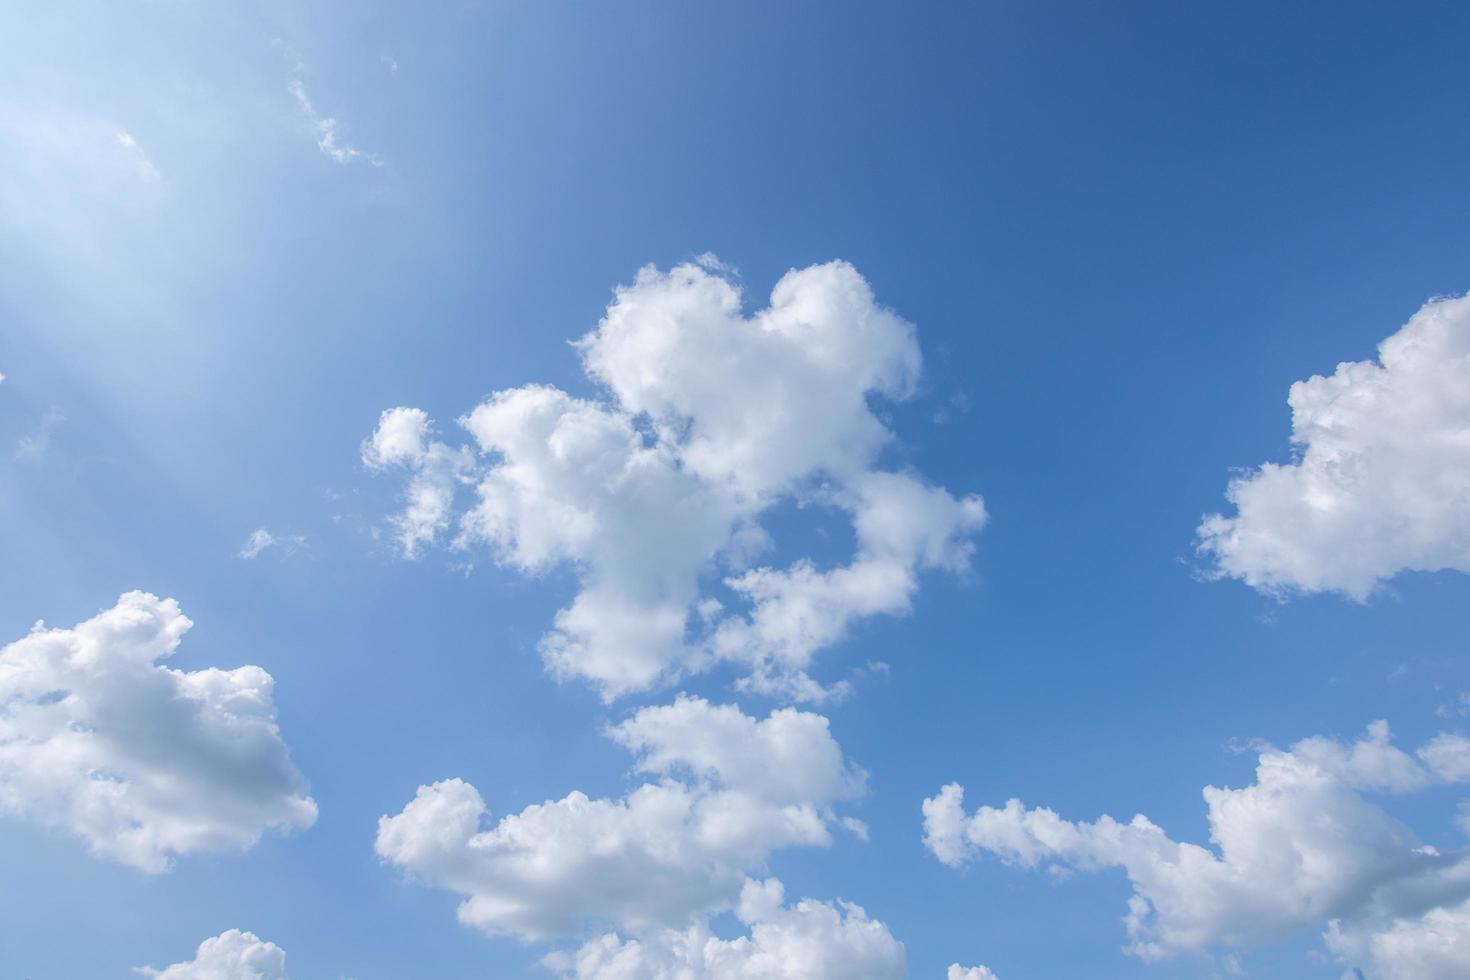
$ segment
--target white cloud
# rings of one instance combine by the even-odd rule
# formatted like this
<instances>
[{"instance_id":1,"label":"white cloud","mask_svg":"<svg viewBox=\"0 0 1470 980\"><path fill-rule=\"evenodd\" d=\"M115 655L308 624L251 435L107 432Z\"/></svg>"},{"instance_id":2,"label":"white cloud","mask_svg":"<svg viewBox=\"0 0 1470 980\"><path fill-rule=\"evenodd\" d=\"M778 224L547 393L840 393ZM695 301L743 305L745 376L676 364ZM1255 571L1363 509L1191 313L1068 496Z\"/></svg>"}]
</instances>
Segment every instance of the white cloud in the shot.
<instances>
[{"instance_id":1,"label":"white cloud","mask_svg":"<svg viewBox=\"0 0 1470 980\"><path fill-rule=\"evenodd\" d=\"M765 693L783 694L797 698L818 698L821 692L812 688L806 670L815 651L838 642L855 620L876 614L906 614L918 587L917 572L935 568L958 572L968 567L973 545L962 532L981 528L986 516L978 498L956 499L942 489L926 486L907 474L873 472L856 479L850 508L857 538L857 553L850 565L822 572L806 561L786 569L756 568L728 581L732 589L753 604L749 616L722 619L711 638L711 648L723 658L751 664L752 674L741 686Z\"/></svg>"},{"instance_id":2,"label":"white cloud","mask_svg":"<svg viewBox=\"0 0 1470 980\"><path fill-rule=\"evenodd\" d=\"M274 548L279 550L283 556L290 556L306 547L306 537L301 535L277 535L262 526L253 531L248 537L237 554L240 559L253 560L266 551Z\"/></svg>"},{"instance_id":3,"label":"white cloud","mask_svg":"<svg viewBox=\"0 0 1470 980\"><path fill-rule=\"evenodd\" d=\"M714 937L705 921L681 930L667 930L632 940L610 933L589 941L576 951L549 955L542 963L568 980L833 980L837 978L862 978L866 980L898 980L906 976L905 950L882 923L869 918L861 907L845 902L835 904L805 898L792 906L784 906L784 888L777 879L760 882L746 880L735 912L750 933L728 941Z\"/></svg>"},{"instance_id":4,"label":"white cloud","mask_svg":"<svg viewBox=\"0 0 1470 980\"><path fill-rule=\"evenodd\" d=\"M430 423L427 413L420 409L399 407L382 412L377 426L372 436L363 443L360 452L364 464L376 470L396 465L416 465L426 453L430 432Z\"/></svg>"},{"instance_id":5,"label":"white cloud","mask_svg":"<svg viewBox=\"0 0 1470 980\"><path fill-rule=\"evenodd\" d=\"M1343 961L1362 965L1366 975L1374 980L1461 980L1470 975L1470 900L1446 907L1436 907L1416 916L1396 917L1376 927L1345 927L1339 922L1332 922L1325 938L1327 945Z\"/></svg>"},{"instance_id":6,"label":"white cloud","mask_svg":"<svg viewBox=\"0 0 1470 980\"><path fill-rule=\"evenodd\" d=\"M194 960L175 964L161 970L145 967L136 968L134 972L158 980L287 980L285 970L286 953L279 946L261 939L252 933L232 929L199 944Z\"/></svg>"},{"instance_id":7,"label":"white cloud","mask_svg":"<svg viewBox=\"0 0 1470 980\"><path fill-rule=\"evenodd\" d=\"M874 395L901 400L913 391L921 365L914 327L876 304L866 280L842 261L790 272L774 287L769 307L745 318L740 292L719 266L707 260L662 273L647 267L617 293L599 327L576 343L586 372L610 397L591 402L545 386L498 391L458 422L474 440L479 456L433 439L427 413L406 407L386 411L362 452L370 468L401 466L410 473L410 506L394 520L407 553L449 536L457 485L472 480L478 499L459 519L453 546L487 545L499 561L533 576L565 563L577 569L581 589L541 641L541 653L555 675L588 679L609 699L730 660L744 666L753 689L816 700L830 693L807 674L815 652L839 641L854 621L871 615L908 613L922 570L964 571L986 514L979 496L957 498L912 473L876 469L877 456L893 437L869 406ZM851 518L858 547L850 565L823 569L806 560L785 568L751 567L772 541L760 518L779 502L822 504ZM725 602L706 579L721 565L735 573L723 583Z\"/></svg>"},{"instance_id":8,"label":"white cloud","mask_svg":"<svg viewBox=\"0 0 1470 980\"><path fill-rule=\"evenodd\" d=\"M1470 572L1470 296L1428 302L1403 328L1380 344L1378 361L1342 363L1332 376L1299 381L1289 391L1296 461L1283 465L1269 463L1231 482L1226 494L1238 513L1232 517L1208 515L1198 529L1200 551L1213 559L1217 575L1237 578L1267 593L1339 591L1360 601L1401 570Z\"/></svg>"},{"instance_id":9,"label":"white cloud","mask_svg":"<svg viewBox=\"0 0 1470 980\"><path fill-rule=\"evenodd\" d=\"M397 407L382 412L374 433L361 445L360 454L364 465L376 472L399 467L410 474L404 510L391 519L397 542L405 557L416 557L422 548L432 544L449 528L458 487L471 482L475 467L474 457L467 448L454 448L432 439L432 425L426 412L417 408Z\"/></svg>"},{"instance_id":10,"label":"white cloud","mask_svg":"<svg viewBox=\"0 0 1470 980\"><path fill-rule=\"evenodd\" d=\"M1416 753L1439 778L1449 782L1470 782L1470 740L1456 733L1440 733Z\"/></svg>"},{"instance_id":11,"label":"white cloud","mask_svg":"<svg viewBox=\"0 0 1470 980\"><path fill-rule=\"evenodd\" d=\"M1391 744L1386 723L1378 722L1350 746L1322 738L1309 738L1284 751L1266 747L1260 753L1255 784L1241 789L1205 788L1213 849L1176 841L1141 814L1124 824L1105 815L1093 823L1072 823L1045 808L1027 809L1017 800L965 814L962 787L952 783L923 804L926 846L942 861L956 867L986 852L1013 866L1090 870L1123 868L1133 885L1126 921L1131 953L1149 961L1185 951L1259 943L1332 922L1328 945L1350 960L1377 942L1401 943L1416 931L1443 931L1455 908L1470 896L1470 860L1463 854L1443 854L1420 844L1412 832L1362 795L1367 792L1407 792L1430 785L1436 779L1463 779L1453 768L1427 767ZM1430 760L1438 758L1437 740L1420 753ZM1436 908L1443 913L1412 924Z\"/></svg>"},{"instance_id":12,"label":"white cloud","mask_svg":"<svg viewBox=\"0 0 1470 980\"><path fill-rule=\"evenodd\" d=\"M155 873L167 870L174 854L247 849L268 829L294 830L312 825L317 812L276 728L270 674L255 666L185 672L154 663L172 654L191 624L174 601L131 591L113 607L70 629L47 629L39 622L29 635L0 649L0 810L81 836L96 855Z\"/></svg>"},{"instance_id":13,"label":"white cloud","mask_svg":"<svg viewBox=\"0 0 1470 980\"><path fill-rule=\"evenodd\" d=\"M257 557L264 551L276 543L275 536L267 529L262 527L255 530L248 537L238 553L238 557L249 560Z\"/></svg>"},{"instance_id":14,"label":"white cloud","mask_svg":"<svg viewBox=\"0 0 1470 980\"><path fill-rule=\"evenodd\" d=\"M822 716L783 708L758 722L731 706L715 706L698 698L680 697L671 705L643 709L608 733L634 753L636 770L656 777L617 799L591 799L579 792L521 810L482 830L487 808L476 788L456 778L423 787L401 813L380 819L376 847L381 858L422 880L465 896L458 913L462 923L490 932L535 940L578 935L591 922L637 933L664 928L683 929L705 914L732 906L749 871L761 868L772 851L795 845L828 845L838 805L864 793L866 775L845 761Z\"/></svg>"},{"instance_id":15,"label":"white cloud","mask_svg":"<svg viewBox=\"0 0 1470 980\"><path fill-rule=\"evenodd\" d=\"M948 967L947 980L998 980L997 974L984 965L966 968L955 962Z\"/></svg>"},{"instance_id":16,"label":"white cloud","mask_svg":"<svg viewBox=\"0 0 1470 980\"><path fill-rule=\"evenodd\" d=\"M292 79L288 84L288 88L303 114L313 127L319 150L339 164L347 164L361 159L375 167L383 166L381 159L375 154L361 150L345 142L340 135L340 125L337 119L323 116L317 111L300 80Z\"/></svg>"}]
</instances>

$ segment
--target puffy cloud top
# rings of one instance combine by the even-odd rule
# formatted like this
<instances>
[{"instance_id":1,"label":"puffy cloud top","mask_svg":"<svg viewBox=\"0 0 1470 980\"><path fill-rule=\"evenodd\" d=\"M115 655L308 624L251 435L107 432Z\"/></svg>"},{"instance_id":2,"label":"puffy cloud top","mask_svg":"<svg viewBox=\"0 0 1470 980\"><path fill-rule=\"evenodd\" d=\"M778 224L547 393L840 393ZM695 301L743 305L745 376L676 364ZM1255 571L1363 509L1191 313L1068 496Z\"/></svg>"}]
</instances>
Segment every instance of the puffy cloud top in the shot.
<instances>
[{"instance_id":1,"label":"puffy cloud top","mask_svg":"<svg viewBox=\"0 0 1470 980\"><path fill-rule=\"evenodd\" d=\"M1406 325L1379 345L1379 361L1342 363L1331 377L1316 376L1292 385L1289 398L1297 460L1285 465L1269 463L1231 482L1226 494L1237 510L1236 516L1209 515L1199 527L1199 549L1213 560L1216 572L1270 593L1337 591L1362 601L1382 582L1404 570L1470 572L1470 296L1428 302Z\"/></svg>"},{"instance_id":2,"label":"puffy cloud top","mask_svg":"<svg viewBox=\"0 0 1470 980\"><path fill-rule=\"evenodd\" d=\"M488 811L476 788L458 779L424 786L400 814L379 820L377 854L423 880L466 896L458 912L465 925L533 940L577 935L588 922L609 923L624 930L682 929L708 911L729 907L740 893L746 871L761 867L772 851L792 845L827 845L836 816L833 806L863 793L865 775L844 760L822 717L787 709L758 722L734 708L682 697L670 706L643 709L610 733L636 753L638 770L661 776L618 799L592 799L579 792L522 810L482 829Z\"/></svg>"},{"instance_id":3,"label":"puffy cloud top","mask_svg":"<svg viewBox=\"0 0 1470 980\"><path fill-rule=\"evenodd\" d=\"M279 946L261 939L252 933L231 929L200 944L193 960L172 965L162 970L140 967L134 972L160 980L287 980L285 970L286 953Z\"/></svg>"},{"instance_id":4,"label":"puffy cloud top","mask_svg":"<svg viewBox=\"0 0 1470 980\"><path fill-rule=\"evenodd\" d=\"M275 725L271 676L257 666L179 672L156 663L172 654L191 624L175 602L141 592L123 594L114 607L70 629L46 629L39 623L29 635L0 649L0 810L64 829L84 839L95 854L151 872L167 871L173 855L249 848L266 829L308 828L318 813Z\"/></svg>"},{"instance_id":5,"label":"puffy cloud top","mask_svg":"<svg viewBox=\"0 0 1470 980\"><path fill-rule=\"evenodd\" d=\"M947 976L947 980L999 980L994 971L983 965L966 968L957 963L949 965Z\"/></svg>"},{"instance_id":6,"label":"puffy cloud top","mask_svg":"<svg viewBox=\"0 0 1470 980\"><path fill-rule=\"evenodd\" d=\"M648 415L678 449L684 465L702 477L757 496L771 493L816 470L842 475L863 469L891 435L867 405L870 392L898 399L909 396L921 370L915 327L877 305L868 283L845 261L788 272L773 289L769 307L747 320L741 314L741 293L731 282L698 265L681 265L665 275L650 267L641 271L633 285L620 288L599 328L578 342L589 375L606 384L625 413Z\"/></svg>"},{"instance_id":7,"label":"puffy cloud top","mask_svg":"<svg viewBox=\"0 0 1470 980\"><path fill-rule=\"evenodd\" d=\"M589 941L574 953L559 953L546 957L543 963L567 980L831 980L835 978L863 978L867 980L900 980L907 975L904 948L881 922L869 918L861 907L848 903L833 904L804 898L793 906L783 906L784 890L779 880L746 881L735 913L750 933L728 941L713 936L706 921L682 931L666 930L644 938L626 940L613 933ZM994 980L989 973L976 975L981 980Z\"/></svg>"},{"instance_id":8,"label":"puffy cloud top","mask_svg":"<svg viewBox=\"0 0 1470 980\"><path fill-rule=\"evenodd\" d=\"M391 408L362 448L371 468L402 466L410 472L406 509L393 520L401 546L410 556L458 525L455 546L487 545L499 561L531 575L566 562L577 570L582 588L540 643L542 655L555 675L588 679L609 699L728 660L748 667L747 687L785 697L818 701L834 692L806 673L816 651L838 642L859 617L908 612L921 570L963 571L987 514L979 496L955 497L912 473L876 470L874 460L893 436L873 412L871 397L904 398L912 392L922 364L913 326L876 303L867 282L846 262L790 271L775 287L768 307L746 318L739 289L711 263L642 270L632 284L619 288L600 325L577 343L587 373L608 395L591 401L538 385L496 392L458 421L474 441L474 450L437 441L422 409ZM850 515L858 549L850 565L822 570L805 560L786 568L750 567L771 540L758 522L766 509L799 495ZM727 609L705 580L721 562L733 573L723 582L737 608ZM454 518L461 487L473 485L475 501Z\"/></svg>"}]
</instances>

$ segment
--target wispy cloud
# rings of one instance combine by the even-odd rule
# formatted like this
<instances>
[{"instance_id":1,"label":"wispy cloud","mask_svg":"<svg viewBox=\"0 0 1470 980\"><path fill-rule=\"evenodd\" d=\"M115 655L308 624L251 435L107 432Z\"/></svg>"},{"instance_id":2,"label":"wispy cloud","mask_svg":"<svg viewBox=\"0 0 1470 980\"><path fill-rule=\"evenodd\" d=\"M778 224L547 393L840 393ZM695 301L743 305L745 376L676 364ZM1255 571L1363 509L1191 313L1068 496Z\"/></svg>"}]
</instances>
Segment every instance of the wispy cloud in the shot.
<instances>
[{"instance_id":1,"label":"wispy cloud","mask_svg":"<svg viewBox=\"0 0 1470 980\"><path fill-rule=\"evenodd\" d=\"M258 557L267 550L278 549L283 557L288 557L306 548L308 539L303 535L276 535L263 526L253 531L248 537L237 554L240 559L252 560Z\"/></svg>"},{"instance_id":2,"label":"wispy cloud","mask_svg":"<svg viewBox=\"0 0 1470 980\"><path fill-rule=\"evenodd\" d=\"M160 174L157 168L145 152L141 149L133 136L128 132L120 130L115 134L114 142L123 149L126 158L131 168L137 175L140 180L150 183L160 180Z\"/></svg>"},{"instance_id":3,"label":"wispy cloud","mask_svg":"<svg viewBox=\"0 0 1470 980\"><path fill-rule=\"evenodd\" d=\"M66 418L58 409L52 408L45 413L38 428L30 434L23 436L18 440L14 454L16 459L27 460L37 460L45 455L50 447L53 432Z\"/></svg>"},{"instance_id":4,"label":"wispy cloud","mask_svg":"<svg viewBox=\"0 0 1470 980\"><path fill-rule=\"evenodd\" d=\"M316 132L318 149L324 154L343 165L361 160L375 167L382 167L384 162L374 153L364 151L347 143L340 135L338 119L322 115L318 112L307 93L303 84L299 79L291 79L287 87Z\"/></svg>"},{"instance_id":5,"label":"wispy cloud","mask_svg":"<svg viewBox=\"0 0 1470 980\"><path fill-rule=\"evenodd\" d=\"M0 171L0 207L4 222L54 230L58 223L76 223L95 232L96 204L123 204L140 198L162 183L162 172L131 131L108 119L53 106L16 104L0 105L0 154L7 163Z\"/></svg>"}]
</instances>

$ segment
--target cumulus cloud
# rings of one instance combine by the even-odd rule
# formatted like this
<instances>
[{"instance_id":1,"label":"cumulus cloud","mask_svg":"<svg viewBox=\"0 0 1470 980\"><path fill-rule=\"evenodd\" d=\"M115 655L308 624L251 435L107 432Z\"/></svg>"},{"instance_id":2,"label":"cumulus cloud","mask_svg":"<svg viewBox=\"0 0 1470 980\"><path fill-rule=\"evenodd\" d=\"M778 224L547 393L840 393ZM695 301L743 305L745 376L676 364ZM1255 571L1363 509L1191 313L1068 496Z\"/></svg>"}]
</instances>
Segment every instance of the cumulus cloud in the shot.
<instances>
[{"instance_id":1,"label":"cumulus cloud","mask_svg":"<svg viewBox=\"0 0 1470 980\"><path fill-rule=\"evenodd\" d=\"M262 526L253 531L248 537L237 554L240 559L253 560L268 550L277 549L284 556L289 556L306 547L306 538L301 535L277 535Z\"/></svg>"},{"instance_id":2,"label":"cumulus cloud","mask_svg":"<svg viewBox=\"0 0 1470 980\"><path fill-rule=\"evenodd\" d=\"M1214 849L1176 841L1141 814L1123 824L1106 815L1093 822L1069 822L1046 808L1029 809L1013 798L1000 808L982 806L970 815L963 810L963 788L953 783L923 803L925 844L942 862L957 867L986 852L1013 866L1089 870L1123 868L1134 888L1125 920L1130 939L1127 951L1146 960L1217 946L1241 946L1284 937L1307 927L1327 925L1329 947L1351 962L1398 955L1413 936L1445 933L1470 895L1470 860L1465 853L1443 854L1420 843L1411 830L1363 797L1367 792L1404 793L1463 776L1455 769L1437 765L1439 739L1420 752L1428 764L1392 746L1387 724L1377 721L1362 738L1348 745L1318 737L1301 741L1288 750L1262 749L1254 785L1239 789L1208 787L1203 791ZM1417 978L1452 974L1403 973Z\"/></svg>"},{"instance_id":3,"label":"cumulus cloud","mask_svg":"<svg viewBox=\"0 0 1470 980\"><path fill-rule=\"evenodd\" d=\"M1447 782L1470 782L1470 740L1457 733L1441 733L1429 741L1417 754L1436 776Z\"/></svg>"},{"instance_id":4,"label":"cumulus cloud","mask_svg":"<svg viewBox=\"0 0 1470 980\"><path fill-rule=\"evenodd\" d=\"M948 967L947 980L998 980L997 974L984 965L966 968L955 962Z\"/></svg>"},{"instance_id":5,"label":"cumulus cloud","mask_svg":"<svg viewBox=\"0 0 1470 980\"><path fill-rule=\"evenodd\" d=\"M881 922L869 918L861 907L845 902L833 903L804 899L792 906L784 905L784 888L777 879L745 881L735 913L750 932L729 941L713 936L707 922L699 922L684 930L666 930L638 939L625 939L612 932L587 942L577 951L552 954L542 962L566 980L829 980L843 976L868 980L899 980L907 975L904 947Z\"/></svg>"},{"instance_id":6,"label":"cumulus cloud","mask_svg":"<svg viewBox=\"0 0 1470 980\"><path fill-rule=\"evenodd\" d=\"M409 474L404 510L391 519L395 538L403 554L411 559L442 535L450 525L457 487L471 482L475 460L468 449L457 449L431 439L432 425L426 412L417 408L397 407L382 412L373 434L361 445L360 456L365 466L374 471L401 469Z\"/></svg>"},{"instance_id":7,"label":"cumulus cloud","mask_svg":"<svg viewBox=\"0 0 1470 980\"><path fill-rule=\"evenodd\" d=\"M161 970L148 967L137 967L134 972L158 980L287 980L285 970L286 953L279 946L261 939L253 933L232 929L199 944L194 960L175 964Z\"/></svg>"},{"instance_id":8,"label":"cumulus cloud","mask_svg":"<svg viewBox=\"0 0 1470 980\"><path fill-rule=\"evenodd\" d=\"M1361 965L1367 976L1377 980L1459 980L1470 975L1470 900L1446 907L1434 907L1416 916L1392 917L1372 928L1345 927L1339 922L1331 923L1325 938L1328 947L1343 961Z\"/></svg>"},{"instance_id":9,"label":"cumulus cloud","mask_svg":"<svg viewBox=\"0 0 1470 980\"><path fill-rule=\"evenodd\" d=\"M465 896L458 913L462 923L488 932L535 940L576 936L591 922L638 933L659 929L684 929L706 913L732 907L749 871L761 868L771 852L793 845L826 846L839 819L834 808L865 793L865 773L845 761L822 716L790 709L778 710L762 721L747 717L735 706L715 706L699 698L681 697L670 705L643 709L608 733L635 754L635 769L654 778L618 799L592 799L579 792L521 810L487 827L487 807L476 788L456 778L422 787L400 814L380 819L375 849L381 858L422 880Z\"/></svg>"},{"instance_id":10,"label":"cumulus cloud","mask_svg":"<svg viewBox=\"0 0 1470 980\"><path fill-rule=\"evenodd\" d=\"M879 469L876 461L893 436L872 409L872 398L903 399L912 393L921 367L914 327L876 303L868 283L842 261L788 272L775 287L768 307L746 318L740 290L712 260L660 272L647 267L617 293L598 327L576 343L586 373L606 394L597 400L580 399L555 388L534 385L496 392L458 421L474 442L473 451L436 440L427 413L406 406L385 411L362 453L370 469L401 468L409 474L408 507L394 519L402 549L409 555L438 540L460 548L487 546L499 562L532 576L566 564L580 576L580 590L541 641L541 654L556 676L589 679L608 699L726 661L742 665L752 689L815 701L832 693L807 674L816 652L837 642L861 617L908 613L924 570L964 571L987 513L979 496L956 497L911 472ZM778 503L819 504L851 519L857 546L850 564L822 569L808 559L781 569L754 565L772 542L760 519ZM474 486L474 502L455 517L457 488ZM730 574L722 583L709 580L722 565Z\"/></svg>"},{"instance_id":11,"label":"cumulus cloud","mask_svg":"<svg viewBox=\"0 0 1470 980\"><path fill-rule=\"evenodd\" d=\"M134 972L158 980L287 980L285 969L286 954L279 946L261 939L253 933L232 929L199 944L194 960L175 964L161 970L148 967L137 967Z\"/></svg>"},{"instance_id":12,"label":"cumulus cloud","mask_svg":"<svg viewBox=\"0 0 1470 980\"><path fill-rule=\"evenodd\" d=\"M311 826L317 811L275 725L271 676L257 666L180 672L157 663L172 654L191 625L175 601L140 592L123 594L115 606L70 629L47 629L39 622L27 636L0 649L0 810L79 835L96 855L154 873L167 870L174 855L247 849L268 829L290 830Z\"/></svg>"},{"instance_id":13,"label":"cumulus cloud","mask_svg":"<svg viewBox=\"0 0 1470 980\"><path fill-rule=\"evenodd\" d=\"M1289 394L1296 459L1288 464L1267 463L1230 483L1226 495L1237 510L1235 516L1208 515L1198 529L1199 550L1213 561L1216 575L1237 578L1268 593L1338 591L1362 602L1384 581L1402 571L1470 570L1470 296L1430 301L1402 328L1379 345L1379 360L1339 364L1332 377L1317 376L1293 384Z\"/></svg>"}]
</instances>

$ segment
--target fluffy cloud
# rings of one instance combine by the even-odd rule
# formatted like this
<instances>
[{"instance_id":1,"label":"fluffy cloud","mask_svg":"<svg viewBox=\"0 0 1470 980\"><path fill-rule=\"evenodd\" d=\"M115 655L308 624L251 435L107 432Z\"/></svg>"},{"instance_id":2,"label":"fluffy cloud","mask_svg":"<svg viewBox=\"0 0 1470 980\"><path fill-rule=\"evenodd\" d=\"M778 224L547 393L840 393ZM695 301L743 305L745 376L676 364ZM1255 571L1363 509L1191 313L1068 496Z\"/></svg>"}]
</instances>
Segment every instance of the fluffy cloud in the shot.
<instances>
[{"instance_id":1,"label":"fluffy cloud","mask_svg":"<svg viewBox=\"0 0 1470 980\"><path fill-rule=\"evenodd\" d=\"M804 898L793 906L784 906L784 888L778 880L745 881L735 913L750 933L729 941L714 937L705 921L694 924L686 930L667 930L639 939L626 939L611 933L590 941L573 953L559 953L546 957L542 962L567 980L828 980L845 976L870 980L899 980L907 975L904 948L881 922L868 918L863 909L850 903L833 904Z\"/></svg>"},{"instance_id":2,"label":"fluffy cloud","mask_svg":"<svg viewBox=\"0 0 1470 980\"><path fill-rule=\"evenodd\" d=\"M1007 864L1028 868L1040 865L1087 870L1123 868L1135 889L1125 920L1130 937L1129 952L1147 960L1209 947L1246 945L1283 937L1312 925L1328 925L1330 948L1351 961L1413 962L1408 948L1418 936L1425 941L1415 955L1434 960L1433 937L1448 935L1463 919L1463 902L1470 897L1470 858L1422 846L1410 830L1362 796L1367 792L1408 792L1461 774L1439 765L1443 737L1420 751L1427 764L1392 746L1386 723L1378 722L1359 740L1347 746L1324 738L1309 738L1284 751L1266 747L1260 753L1255 784L1241 789L1205 788L1213 849L1176 841L1141 814L1124 824L1105 815L1093 823L1067 821L1045 808L1027 809L1017 800L965 814L962 787L951 784L923 804L926 845L942 861L955 867L982 853L994 854ZM1380 970L1385 976L1427 977L1451 974L1407 971Z\"/></svg>"},{"instance_id":3,"label":"fluffy cloud","mask_svg":"<svg viewBox=\"0 0 1470 980\"><path fill-rule=\"evenodd\" d=\"M242 850L253 845L265 829L306 828L314 822L317 811L275 725L271 676L257 666L179 672L156 663L172 654L191 625L176 602L140 592L124 594L114 607L70 629L46 629L39 622L29 635L0 649L0 809L81 836L96 855L152 872L167 871L173 855L204 851Z\"/></svg>"},{"instance_id":4,"label":"fluffy cloud","mask_svg":"<svg viewBox=\"0 0 1470 980\"><path fill-rule=\"evenodd\" d=\"M404 510L391 519L397 544L407 557L415 557L423 547L431 544L447 530L451 521L457 488L468 481L474 465L473 456L466 450L453 448L431 439L431 424L427 414L421 409L399 407L382 411L376 430L361 446L361 460L371 470L403 469L410 474Z\"/></svg>"},{"instance_id":5,"label":"fluffy cloud","mask_svg":"<svg viewBox=\"0 0 1470 980\"><path fill-rule=\"evenodd\" d=\"M286 980L284 950L272 943L264 941L252 933L231 929L200 944L193 960L172 965L162 970L145 967L136 968L136 973L159 980Z\"/></svg>"},{"instance_id":6,"label":"fluffy cloud","mask_svg":"<svg viewBox=\"0 0 1470 980\"><path fill-rule=\"evenodd\" d=\"M579 399L552 387L530 386L497 392L458 421L474 441L474 452L437 441L426 412L402 407L385 411L362 453L370 468L401 467L410 473L409 505L394 521L406 554L443 539L458 547L488 546L498 561L534 576L564 563L577 570L581 589L543 638L540 652L555 675L588 679L609 698L730 660L746 668L748 687L812 701L831 693L807 674L815 652L836 642L862 616L907 613L923 570L963 571L987 514L979 497L957 498L914 474L874 468L892 435L871 409L870 398L907 398L920 372L915 328L876 303L867 282L842 261L790 272L774 287L769 307L746 318L740 291L711 261L662 272L647 268L618 292L599 326L577 343L586 374L607 393L601 400ZM750 567L771 542L760 518L779 502L824 504L852 520L857 550L849 565L825 569L803 560L786 568ZM457 490L474 485L474 502L455 518ZM731 573L721 584L707 581L722 564Z\"/></svg>"},{"instance_id":7,"label":"fluffy cloud","mask_svg":"<svg viewBox=\"0 0 1470 980\"><path fill-rule=\"evenodd\" d=\"M1325 938L1330 949L1344 961L1361 964L1367 975L1375 980L1459 980L1470 975L1470 900L1447 907L1435 907L1417 916L1397 917L1374 927L1345 927L1339 922L1332 922Z\"/></svg>"},{"instance_id":8,"label":"fluffy cloud","mask_svg":"<svg viewBox=\"0 0 1470 980\"><path fill-rule=\"evenodd\" d=\"M984 965L966 968L957 963L949 965L947 976L947 980L998 980L997 974Z\"/></svg>"},{"instance_id":9,"label":"fluffy cloud","mask_svg":"<svg viewBox=\"0 0 1470 980\"><path fill-rule=\"evenodd\" d=\"M1227 492L1236 516L1208 515L1198 530L1200 550L1214 560L1216 572L1271 593L1338 591L1363 601L1381 582L1404 570L1470 572L1470 296L1428 302L1403 328L1380 344L1378 361L1342 363L1331 377L1316 376L1294 384L1289 393L1297 461L1284 465L1269 463L1231 482Z\"/></svg>"},{"instance_id":10,"label":"fluffy cloud","mask_svg":"<svg viewBox=\"0 0 1470 980\"><path fill-rule=\"evenodd\" d=\"M474 787L457 779L424 786L399 815L381 818L375 847L381 858L423 880L465 896L458 913L462 923L494 933L536 940L577 935L590 921L637 933L658 929L682 929L707 912L730 907L741 892L746 872L762 867L772 851L793 845L827 845L837 818L833 807L865 792L865 774L845 761L822 716L783 708L760 722L731 707L682 696L671 705L643 709L608 733L635 754L636 770L657 777L618 799L591 799L579 792L522 810L485 829L486 805Z\"/></svg>"}]
</instances>

